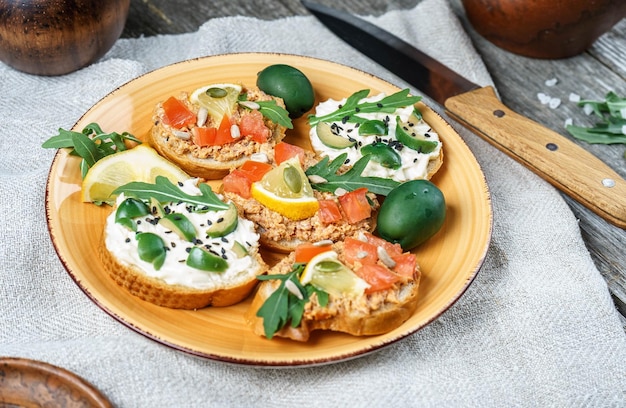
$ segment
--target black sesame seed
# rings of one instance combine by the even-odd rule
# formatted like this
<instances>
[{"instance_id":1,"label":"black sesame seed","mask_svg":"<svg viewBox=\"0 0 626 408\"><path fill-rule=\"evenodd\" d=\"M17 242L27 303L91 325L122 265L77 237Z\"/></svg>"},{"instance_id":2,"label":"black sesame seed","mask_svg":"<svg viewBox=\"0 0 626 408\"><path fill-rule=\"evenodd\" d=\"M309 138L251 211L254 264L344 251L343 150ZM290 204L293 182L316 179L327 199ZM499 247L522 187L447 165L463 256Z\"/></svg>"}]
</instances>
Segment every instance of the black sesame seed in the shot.
<instances>
[{"instance_id":1,"label":"black sesame seed","mask_svg":"<svg viewBox=\"0 0 626 408\"><path fill-rule=\"evenodd\" d=\"M170 244L172 248L175 248L176 247L176 243L175 242L171 242Z\"/></svg>"},{"instance_id":2,"label":"black sesame seed","mask_svg":"<svg viewBox=\"0 0 626 408\"><path fill-rule=\"evenodd\" d=\"M178 181L178 183L177 183L179 187L182 187L184 184L182 182Z\"/></svg>"},{"instance_id":3,"label":"black sesame seed","mask_svg":"<svg viewBox=\"0 0 626 408\"><path fill-rule=\"evenodd\" d=\"M192 248L191 247L187 247L186 249L185 247L185 251L188 253L190 253L190 252Z\"/></svg>"},{"instance_id":4,"label":"black sesame seed","mask_svg":"<svg viewBox=\"0 0 626 408\"><path fill-rule=\"evenodd\" d=\"M225 237L222 237L221 240L222 242L227 243L230 241Z\"/></svg>"},{"instance_id":5,"label":"black sesame seed","mask_svg":"<svg viewBox=\"0 0 626 408\"><path fill-rule=\"evenodd\" d=\"M377 107L379 108L383 108L383 104L379 102L378 104L377 102Z\"/></svg>"},{"instance_id":6,"label":"black sesame seed","mask_svg":"<svg viewBox=\"0 0 626 408\"><path fill-rule=\"evenodd\" d=\"M126 243L130 243L131 241L131 239L130 238L126 238L125 241Z\"/></svg>"},{"instance_id":7,"label":"black sesame seed","mask_svg":"<svg viewBox=\"0 0 626 408\"><path fill-rule=\"evenodd\" d=\"M216 221L218 224L223 222L224 220L224 218L223 217L219 217L221 218L217 218L219 219Z\"/></svg>"},{"instance_id":8,"label":"black sesame seed","mask_svg":"<svg viewBox=\"0 0 626 408\"><path fill-rule=\"evenodd\" d=\"M203 243L203 241L199 239L195 238L197 239L194 239L194 244L198 245L202 245Z\"/></svg>"}]
</instances>

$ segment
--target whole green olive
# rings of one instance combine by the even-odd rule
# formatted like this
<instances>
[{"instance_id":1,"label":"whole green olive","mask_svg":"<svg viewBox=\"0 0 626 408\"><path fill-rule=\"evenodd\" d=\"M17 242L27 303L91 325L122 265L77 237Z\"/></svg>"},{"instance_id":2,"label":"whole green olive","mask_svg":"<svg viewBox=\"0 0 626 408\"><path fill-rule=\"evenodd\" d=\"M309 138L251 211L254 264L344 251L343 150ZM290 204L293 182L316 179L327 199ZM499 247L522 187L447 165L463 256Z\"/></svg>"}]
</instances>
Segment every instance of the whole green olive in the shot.
<instances>
[{"instance_id":1,"label":"whole green olive","mask_svg":"<svg viewBox=\"0 0 626 408\"><path fill-rule=\"evenodd\" d=\"M266 67L258 73L256 83L259 89L268 94L282 98L291 118L298 118L308 111L313 107L315 100L314 90L311 83L304 73L296 68L285 64L277 64Z\"/></svg>"},{"instance_id":2,"label":"whole green olive","mask_svg":"<svg viewBox=\"0 0 626 408\"><path fill-rule=\"evenodd\" d=\"M400 244L404 250L409 250L419 245L427 240L440 230L445 220L446 212L446 205L444 195L436 185L427 180L412 180L401 184L389 193L381 205L377 220L377 232L380 237L390 242Z\"/></svg>"}]
</instances>

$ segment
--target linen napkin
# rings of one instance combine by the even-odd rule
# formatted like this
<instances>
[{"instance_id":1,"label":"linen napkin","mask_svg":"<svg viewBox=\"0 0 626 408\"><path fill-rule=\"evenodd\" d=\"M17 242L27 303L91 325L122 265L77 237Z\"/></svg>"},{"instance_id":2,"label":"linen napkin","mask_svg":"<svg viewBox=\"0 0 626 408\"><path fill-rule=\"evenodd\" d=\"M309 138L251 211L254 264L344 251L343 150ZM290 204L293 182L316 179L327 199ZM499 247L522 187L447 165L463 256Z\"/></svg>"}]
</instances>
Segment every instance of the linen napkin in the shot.
<instances>
[{"instance_id":1,"label":"linen napkin","mask_svg":"<svg viewBox=\"0 0 626 408\"><path fill-rule=\"evenodd\" d=\"M69 75L51 78L31 76L0 65L0 244L0 355L37 359L69 369L91 382L118 407L344 406L497 407L508 406L623 407L626 400L626 338L604 282L584 246L575 217L555 189L471 133L455 125L480 162L491 191L494 214L493 237L484 266L464 296L440 318L413 335L369 356L325 366L276 370L245 367L195 358L154 343L115 321L93 304L70 278L57 257L48 235L44 207L46 177L54 153L39 146L60 127L70 128L88 108L122 83L169 63L200 56L249 51L283 52L323 58L353 66L403 86L409 86L340 41L309 15L270 21L233 17L210 20L194 33L120 40L100 62ZM481 85L491 84L489 75L445 0L424 0L414 8L366 18L406 39Z\"/></svg>"}]
</instances>

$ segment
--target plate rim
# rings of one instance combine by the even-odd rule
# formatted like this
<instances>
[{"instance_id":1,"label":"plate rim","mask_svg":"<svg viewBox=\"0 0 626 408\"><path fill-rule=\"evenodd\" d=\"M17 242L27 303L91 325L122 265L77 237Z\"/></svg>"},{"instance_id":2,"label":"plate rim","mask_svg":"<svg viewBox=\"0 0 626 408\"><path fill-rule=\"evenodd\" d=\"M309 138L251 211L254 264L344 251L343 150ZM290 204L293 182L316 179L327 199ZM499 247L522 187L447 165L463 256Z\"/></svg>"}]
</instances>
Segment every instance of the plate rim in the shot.
<instances>
[{"instance_id":1,"label":"plate rim","mask_svg":"<svg viewBox=\"0 0 626 408\"><path fill-rule=\"evenodd\" d=\"M447 120L429 106L425 104L432 114L436 115L442 124L448 127L471 154L480 172L488 211L486 242L480 253L480 256L472 271L468 273L464 284L445 305L418 327L411 328L400 333L396 337L377 343L368 345L364 348L345 353L338 353L331 356L312 359L295 359L276 361L257 359L231 357L209 352L203 352L186 347L161 338L148 330L142 329L110 309L87 288L82 283L61 251L51 224L51 186L53 182L53 171L67 153L64 149L58 149L54 156L49 169L45 190L45 211L47 228L56 253L64 268L74 282L87 297L101 310L129 329L161 345L195 357L237 365L261 368L278 368L307 367L337 363L363 357L385 348L419 331L441 317L445 313L464 295L474 281L484 264L493 235L493 207L490 190L482 167L467 144ZM349 65L316 57L278 52L237 52L203 56L175 62L153 69L135 77L114 88L93 104L76 120L71 129L76 130L77 125L94 110L132 83L153 74L179 66L219 58L236 56L243 57L247 56L289 58L314 61L319 63L339 66L385 83L396 89L402 89L395 84L378 76Z\"/></svg>"}]
</instances>

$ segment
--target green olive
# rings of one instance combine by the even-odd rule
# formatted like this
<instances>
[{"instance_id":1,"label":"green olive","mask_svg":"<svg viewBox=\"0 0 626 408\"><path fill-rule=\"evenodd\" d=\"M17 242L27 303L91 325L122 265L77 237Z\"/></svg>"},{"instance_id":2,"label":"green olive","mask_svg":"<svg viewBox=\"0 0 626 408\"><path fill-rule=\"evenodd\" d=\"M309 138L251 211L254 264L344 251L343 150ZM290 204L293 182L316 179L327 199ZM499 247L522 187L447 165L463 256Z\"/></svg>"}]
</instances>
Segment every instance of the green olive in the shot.
<instances>
[{"instance_id":1,"label":"green olive","mask_svg":"<svg viewBox=\"0 0 626 408\"><path fill-rule=\"evenodd\" d=\"M270 95L282 98L289 113L291 118L298 118L308 111L313 107L315 100L314 90L311 83L304 73L294 67L283 64L276 64L267 67L258 73L256 84L260 90Z\"/></svg>"},{"instance_id":2,"label":"green olive","mask_svg":"<svg viewBox=\"0 0 626 408\"><path fill-rule=\"evenodd\" d=\"M381 204L377 220L377 232L380 237L393 243L399 243L404 250L412 249L430 238L441 229L446 217L446 207L444 195L436 185L426 180L412 180L399 185L390 192Z\"/></svg>"}]
</instances>

